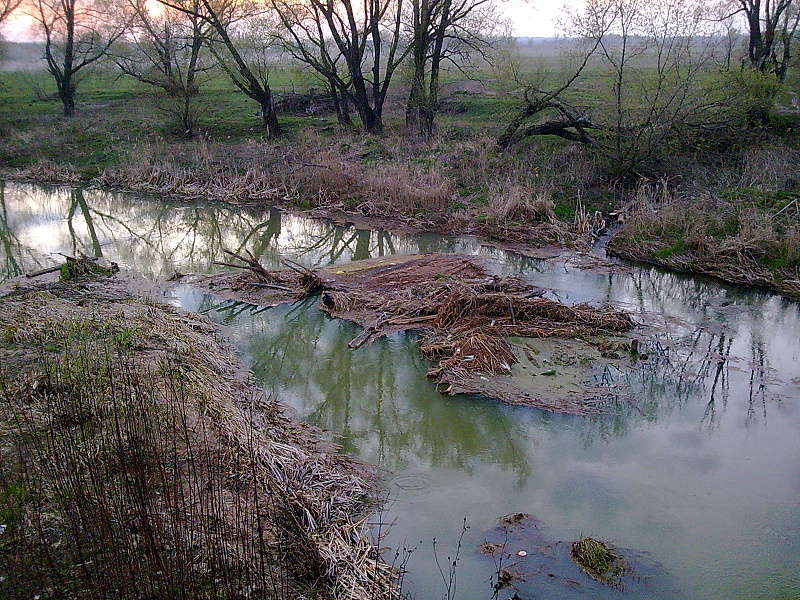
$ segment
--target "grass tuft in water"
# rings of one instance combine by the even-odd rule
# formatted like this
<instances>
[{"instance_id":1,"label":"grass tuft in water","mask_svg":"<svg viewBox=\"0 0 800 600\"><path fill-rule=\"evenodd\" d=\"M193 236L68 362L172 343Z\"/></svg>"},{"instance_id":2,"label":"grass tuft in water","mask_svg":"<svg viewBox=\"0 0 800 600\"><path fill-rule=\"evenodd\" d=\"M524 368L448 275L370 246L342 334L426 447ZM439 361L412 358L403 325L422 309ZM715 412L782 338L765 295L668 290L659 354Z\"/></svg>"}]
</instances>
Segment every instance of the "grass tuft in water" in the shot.
<instances>
[{"instance_id":1,"label":"grass tuft in water","mask_svg":"<svg viewBox=\"0 0 800 600\"><path fill-rule=\"evenodd\" d=\"M588 537L584 537L573 543L571 551L571 556L574 562L589 575L596 580L616 587L621 585L621 578L629 571L629 567L620 555L604 542Z\"/></svg>"}]
</instances>

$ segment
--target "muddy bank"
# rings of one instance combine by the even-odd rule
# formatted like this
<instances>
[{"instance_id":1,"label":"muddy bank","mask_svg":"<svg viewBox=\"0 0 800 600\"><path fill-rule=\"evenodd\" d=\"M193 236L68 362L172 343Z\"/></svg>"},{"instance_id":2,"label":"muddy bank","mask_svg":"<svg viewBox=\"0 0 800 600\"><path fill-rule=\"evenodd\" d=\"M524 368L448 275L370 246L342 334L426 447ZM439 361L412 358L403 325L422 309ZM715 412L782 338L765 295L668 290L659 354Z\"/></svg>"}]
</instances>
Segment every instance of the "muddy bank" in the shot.
<instances>
[{"instance_id":1,"label":"muddy bank","mask_svg":"<svg viewBox=\"0 0 800 600\"><path fill-rule=\"evenodd\" d=\"M365 467L334 451L316 431L288 420L276 399L263 397L213 323L154 300L149 286L125 275L65 277L8 280L0 286L0 488L2 526L0 595L7 597L138 597L167 598L178 588L192 598L295 597L395 598L394 577L373 546L366 525L377 491L374 478Z\"/></svg>"},{"instance_id":2,"label":"muddy bank","mask_svg":"<svg viewBox=\"0 0 800 600\"><path fill-rule=\"evenodd\" d=\"M490 244L517 248L523 254L536 255L539 248L588 249L593 241L592 231L580 230L574 224L560 220L548 208L543 212L522 202L514 207L511 215L484 214L484 208L452 209L451 205L460 203L450 190L418 173L407 180L408 174L403 173L393 180L382 175L353 173L362 165L275 164L275 171L265 171L259 168L210 170L206 165L190 169L163 164L131 165L106 169L98 177L87 179L70 166L44 161L24 168L0 170L0 177L10 180L34 183L80 185L113 191L165 197L188 201L214 201L237 205L254 205L274 207L302 215L362 229L380 229L395 233L436 233L444 235L475 235Z\"/></svg>"},{"instance_id":3,"label":"muddy bank","mask_svg":"<svg viewBox=\"0 0 800 600\"><path fill-rule=\"evenodd\" d=\"M262 306L272 306L320 294L320 309L332 316L357 323L364 329L348 346L356 350L388 334L411 330L420 332L420 352L433 363L427 377L436 382L440 391L449 394L481 394L507 403L539 407L548 410L577 414L603 411L624 396L624 390L603 383L602 372L610 367L621 368L640 358L637 342L628 336L635 324L628 314L611 307L569 306L543 296L545 291L520 278L493 276L478 257L453 254L417 254L359 261L314 271L290 264L283 270L267 270L246 256L228 265L242 267L239 272L184 277L181 281L223 297Z\"/></svg>"}]
</instances>

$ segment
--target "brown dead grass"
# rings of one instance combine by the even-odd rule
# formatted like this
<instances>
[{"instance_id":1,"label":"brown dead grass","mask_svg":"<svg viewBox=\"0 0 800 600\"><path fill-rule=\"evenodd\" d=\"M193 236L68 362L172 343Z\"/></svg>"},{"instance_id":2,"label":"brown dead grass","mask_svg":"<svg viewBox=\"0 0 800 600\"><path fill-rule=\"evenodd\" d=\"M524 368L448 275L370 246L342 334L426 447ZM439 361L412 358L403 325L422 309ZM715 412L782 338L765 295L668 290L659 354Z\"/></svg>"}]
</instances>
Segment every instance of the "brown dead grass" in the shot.
<instances>
[{"instance_id":1,"label":"brown dead grass","mask_svg":"<svg viewBox=\"0 0 800 600\"><path fill-rule=\"evenodd\" d=\"M133 597L144 589L151 599L173 598L177 588L186 599L231 599L246 596L294 598L308 585L325 596L363 600L395 597L394 576L380 557L366 530L374 484L353 462L327 449L318 437L287 420L277 403L260 395L209 321L133 295L118 279L84 280L76 282L6 285L0 318L3 343L0 347L0 452L5 486L14 481L28 491L16 509L18 525L2 540L1 551L30 576L5 583L39 591L44 584L67 595Z\"/></svg>"}]
</instances>

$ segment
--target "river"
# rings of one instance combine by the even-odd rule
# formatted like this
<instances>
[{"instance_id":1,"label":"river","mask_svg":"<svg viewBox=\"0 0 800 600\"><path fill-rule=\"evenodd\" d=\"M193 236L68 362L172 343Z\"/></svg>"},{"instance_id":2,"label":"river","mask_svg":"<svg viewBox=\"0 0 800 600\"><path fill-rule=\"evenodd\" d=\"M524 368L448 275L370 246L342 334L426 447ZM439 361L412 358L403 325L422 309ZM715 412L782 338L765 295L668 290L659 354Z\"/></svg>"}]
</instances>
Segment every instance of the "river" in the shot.
<instances>
[{"instance_id":1,"label":"river","mask_svg":"<svg viewBox=\"0 0 800 600\"><path fill-rule=\"evenodd\" d=\"M176 272L212 272L224 249L248 249L269 267L286 257L313 267L394 253L460 252L485 256L497 272L525 276L563 302L609 302L633 312L640 321L667 323L650 338L651 360L615 378L631 387L633 401L620 404L611 415L576 417L506 406L478 397L445 397L425 377L427 362L417 353L414 334L396 334L353 352L346 347L359 328L323 315L312 301L268 310L222 301L180 284L166 288L167 300L223 324L262 386L295 411L298 418L328 431L344 450L382 469L390 499L380 517L388 559L413 547L404 589L420 600L439 598L447 594L433 548L448 580L448 557L454 558L465 517L468 527L462 539L452 599L489 599L496 562L478 553L478 545L496 535L497 518L508 513L531 513L538 524L536 535L509 538L510 545L529 554L512 565L526 580L517 582L519 598L612 598L619 597L754 600L800 598L800 304L778 296L631 265L605 272L582 270L564 261L532 259L486 247L474 238L359 230L269 209L171 201L108 192L5 182L0 193L0 277L15 276L57 263L58 253L100 255L152 278L164 279ZM638 575L623 591L599 585L563 559L569 543L583 534L607 540L628 553Z\"/></svg>"}]
</instances>

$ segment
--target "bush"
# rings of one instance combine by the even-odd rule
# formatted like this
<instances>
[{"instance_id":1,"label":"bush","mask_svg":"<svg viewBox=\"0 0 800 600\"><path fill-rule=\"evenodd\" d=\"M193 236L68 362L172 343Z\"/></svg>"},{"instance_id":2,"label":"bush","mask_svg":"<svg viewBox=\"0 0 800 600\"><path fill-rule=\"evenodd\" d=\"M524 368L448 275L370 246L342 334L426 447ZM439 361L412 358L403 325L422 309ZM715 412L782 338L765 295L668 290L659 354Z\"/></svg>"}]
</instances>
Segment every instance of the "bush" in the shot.
<instances>
[{"instance_id":1,"label":"bush","mask_svg":"<svg viewBox=\"0 0 800 600\"><path fill-rule=\"evenodd\" d=\"M747 68L737 70L724 71L711 78L706 87L708 98L717 102L722 106L729 119L750 126L766 124L781 85L775 74L762 72Z\"/></svg>"}]
</instances>

